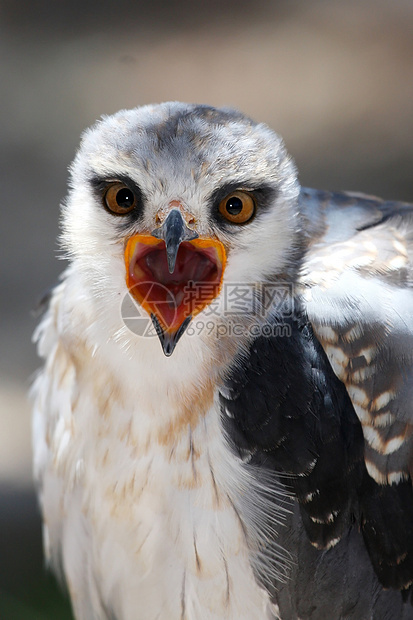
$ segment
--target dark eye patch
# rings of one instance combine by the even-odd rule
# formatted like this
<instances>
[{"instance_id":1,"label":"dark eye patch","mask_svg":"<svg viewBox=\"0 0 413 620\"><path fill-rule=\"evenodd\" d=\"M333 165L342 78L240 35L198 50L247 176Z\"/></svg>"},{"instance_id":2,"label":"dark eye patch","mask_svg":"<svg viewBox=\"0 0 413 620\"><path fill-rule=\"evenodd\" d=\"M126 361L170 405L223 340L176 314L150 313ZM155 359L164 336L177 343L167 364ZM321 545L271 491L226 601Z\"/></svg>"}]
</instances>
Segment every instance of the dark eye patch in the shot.
<instances>
[{"instance_id":1,"label":"dark eye patch","mask_svg":"<svg viewBox=\"0 0 413 620\"><path fill-rule=\"evenodd\" d=\"M113 173L113 175L108 175L104 178L96 176L91 177L89 180L96 198L101 203L102 208L106 208L105 201L105 196L107 191L110 186L116 183L120 183L130 190L135 199L135 204L132 209L119 217L116 217L117 226L124 228L128 228L133 223L140 220L143 215L145 204L145 199L142 191L135 181L124 175Z\"/></svg>"},{"instance_id":2,"label":"dark eye patch","mask_svg":"<svg viewBox=\"0 0 413 620\"><path fill-rule=\"evenodd\" d=\"M252 181L248 180L242 180L224 185L216 189L211 195L209 201L211 215L214 221L227 232L236 232L239 228L234 224L225 219L219 209L220 205L224 198L238 191L243 192L248 192L253 198L256 205L256 214L257 216L264 211L268 210L272 205L277 195L277 190L274 186L266 185L258 185Z\"/></svg>"}]
</instances>

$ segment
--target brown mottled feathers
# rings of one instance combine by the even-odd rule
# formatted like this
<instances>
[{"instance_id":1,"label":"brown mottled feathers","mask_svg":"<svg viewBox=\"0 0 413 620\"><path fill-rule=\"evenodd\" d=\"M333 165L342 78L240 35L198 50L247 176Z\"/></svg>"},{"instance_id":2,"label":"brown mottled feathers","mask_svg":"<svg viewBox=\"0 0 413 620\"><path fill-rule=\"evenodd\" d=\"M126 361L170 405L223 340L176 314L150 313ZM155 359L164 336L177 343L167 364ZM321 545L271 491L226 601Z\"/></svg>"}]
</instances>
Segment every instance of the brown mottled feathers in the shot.
<instances>
[{"instance_id":1,"label":"brown mottled feathers","mask_svg":"<svg viewBox=\"0 0 413 620\"><path fill-rule=\"evenodd\" d=\"M352 194L324 194L313 222L319 222L319 232L309 244L302 280L308 315L316 335L323 347L336 374L345 385L362 426L365 440L365 460L370 475L380 484L397 482L410 476L410 457L413 447L413 292L413 206L401 203L392 203ZM303 203L309 216L320 193L304 189Z\"/></svg>"},{"instance_id":2,"label":"brown mottled feathers","mask_svg":"<svg viewBox=\"0 0 413 620\"><path fill-rule=\"evenodd\" d=\"M351 194L330 194L303 189L301 202L304 214L313 225L308 241L307 253L301 280L306 310L316 336L323 347L335 373L346 387L363 431L365 464L369 475L377 484L367 482L361 493L362 527L366 544L379 577L384 585L407 588L413 581L413 500L411 484L413 445L413 205L381 201L375 198Z\"/></svg>"}]
</instances>

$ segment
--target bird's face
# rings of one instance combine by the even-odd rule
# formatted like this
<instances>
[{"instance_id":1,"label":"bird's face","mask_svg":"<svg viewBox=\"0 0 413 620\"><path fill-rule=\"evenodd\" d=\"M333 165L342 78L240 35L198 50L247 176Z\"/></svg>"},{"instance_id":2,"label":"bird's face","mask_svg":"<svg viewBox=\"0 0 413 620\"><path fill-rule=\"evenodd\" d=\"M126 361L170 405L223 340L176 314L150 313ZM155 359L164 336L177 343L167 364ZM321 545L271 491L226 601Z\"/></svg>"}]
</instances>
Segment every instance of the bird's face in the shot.
<instances>
[{"instance_id":1,"label":"bird's face","mask_svg":"<svg viewBox=\"0 0 413 620\"><path fill-rule=\"evenodd\" d=\"M298 190L294 167L279 137L263 125L257 124L237 112L175 103L170 103L124 111L104 119L86 132L72 168L72 188L64 209L63 239L76 268L81 272L94 296L110 305L126 288L152 319L165 354L170 355L190 321L222 296L224 282L255 283L288 272L289 262L296 248L298 225L295 206Z\"/></svg>"}]
</instances>

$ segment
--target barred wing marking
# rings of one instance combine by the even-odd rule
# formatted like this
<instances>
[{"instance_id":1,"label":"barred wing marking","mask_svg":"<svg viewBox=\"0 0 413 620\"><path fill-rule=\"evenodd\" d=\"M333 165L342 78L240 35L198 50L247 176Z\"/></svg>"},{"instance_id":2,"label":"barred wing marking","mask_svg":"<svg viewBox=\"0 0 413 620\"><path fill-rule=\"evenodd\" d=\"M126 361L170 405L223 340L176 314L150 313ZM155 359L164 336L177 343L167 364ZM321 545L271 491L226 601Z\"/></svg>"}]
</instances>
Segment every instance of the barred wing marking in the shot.
<instances>
[{"instance_id":1,"label":"barred wing marking","mask_svg":"<svg viewBox=\"0 0 413 620\"><path fill-rule=\"evenodd\" d=\"M380 484L391 484L409 478L413 448L413 279L412 261L413 245L413 206L394 204L392 213L389 204L351 197L352 202L340 209L346 228L347 238L339 238L344 230L333 230L341 224L336 212L329 220L329 214L324 215L324 230L328 233L321 236L309 247L302 276L306 309L316 335L323 347L336 374L345 384L362 427L365 440L365 460L369 474ZM381 222L377 222L377 210L384 205ZM340 239L333 243L325 241L335 236ZM359 217L362 208L365 215L364 221ZM337 211L337 204L332 203L332 211ZM367 219L371 207L371 222ZM349 225L353 221L353 231Z\"/></svg>"},{"instance_id":2,"label":"barred wing marking","mask_svg":"<svg viewBox=\"0 0 413 620\"><path fill-rule=\"evenodd\" d=\"M303 298L309 319L335 373L345 385L363 430L365 464L370 477L358 490L361 515L361 527L367 549L378 576L384 586L406 589L413 583L413 503L412 483L413 427L413 278L412 262L413 242L413 205L387 203L360 197L331 195L331 203L317 208L316 193L310 192L306 205L315 217L318 233L308 240L308 250L302 274Z\"/></svg>"}]
</instances>

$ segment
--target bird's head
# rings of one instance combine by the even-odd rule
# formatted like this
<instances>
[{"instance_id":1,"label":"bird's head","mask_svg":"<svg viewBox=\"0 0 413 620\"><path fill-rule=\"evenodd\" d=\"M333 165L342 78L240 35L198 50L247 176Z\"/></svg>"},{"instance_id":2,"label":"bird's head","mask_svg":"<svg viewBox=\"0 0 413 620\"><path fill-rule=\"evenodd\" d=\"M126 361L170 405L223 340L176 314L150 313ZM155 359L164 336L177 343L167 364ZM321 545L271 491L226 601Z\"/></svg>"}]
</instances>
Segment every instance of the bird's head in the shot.
<instances>
[{"instance_id":1,"label":"bird's head","mask_svg":"<svg viewBox=\"0 0 413 620\"><path fill-rule=\"evenodd\" d=\"M123 111L103 119L85 133L79 150L71 169L71 189L63 212L63 243L73 263L94 296L104 302L101 309L116 302L127 289L152 320L166 355L170 355L190 322L223 296L223 283L257 283L289 272L292 257L296 251L299 225L296 204L299 189L294 166L280 138L267 127L231 110L177 103L168 103Z\"/></svg>"}]
</instances>

